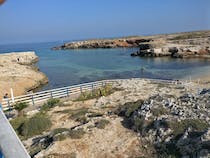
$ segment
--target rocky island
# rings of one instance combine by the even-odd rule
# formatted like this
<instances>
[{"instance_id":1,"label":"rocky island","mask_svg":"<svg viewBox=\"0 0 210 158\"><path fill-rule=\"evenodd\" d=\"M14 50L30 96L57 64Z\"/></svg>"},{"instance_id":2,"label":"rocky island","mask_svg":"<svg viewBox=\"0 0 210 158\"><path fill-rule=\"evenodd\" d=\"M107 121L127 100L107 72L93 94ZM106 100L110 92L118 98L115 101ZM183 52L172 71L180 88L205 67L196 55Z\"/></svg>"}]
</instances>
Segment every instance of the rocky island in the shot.
<instances>
[{"instance_id":1,"label":"rocky island","mask_svg":"<svg viewBox=\"0 0 210 158\"><path fill-rule=\"evenodd\" d=\"M16 52L12 53L0 54L0 72L1 76L0 81L0 100L6 93L10 94L10 88L12 88L15 96L22 95L26 93L26 92L34 89L38 87L43 84L46 84L48 81L46 75L39 71L35 64L38 60L38 56L33 52Z\"/></svg>"},{"instance_id":2,"label":"rocky island","mask_svg":"<svg viewBox=\"0 0 210 158\"><path fill-rule=\"evenodd\" d=\"M160 35L146 36L142 36L128 37L112 39L107 39L89 40L73 42L66 43L62 46L54 47L53 50L78 49L83 49L106 48L128 48L135 47L139 48L139 51L132 53L131 52L131 56L152 57L161 57L166 56L175 58L194 57L210 58L210 31L199 31L195 32L190 32L171 34Z\"/></svg>"},{"instance_id":3,"label":"rocky island","mask_svg":"<svg viewBox=\"0 0 210 158\"><path fill-rule=\"evenodd\" d=\"M141 39L134 37L129 37L131 38L127 38L109 39L104 39L92 40L88 40L73 42L65 43L64 45L52 48L53 50L68 49L86 49L103 48L121 48L138 47L140 43L144 42L148 42L152 40L148 39Z\"/></svg>"}]
</instances>

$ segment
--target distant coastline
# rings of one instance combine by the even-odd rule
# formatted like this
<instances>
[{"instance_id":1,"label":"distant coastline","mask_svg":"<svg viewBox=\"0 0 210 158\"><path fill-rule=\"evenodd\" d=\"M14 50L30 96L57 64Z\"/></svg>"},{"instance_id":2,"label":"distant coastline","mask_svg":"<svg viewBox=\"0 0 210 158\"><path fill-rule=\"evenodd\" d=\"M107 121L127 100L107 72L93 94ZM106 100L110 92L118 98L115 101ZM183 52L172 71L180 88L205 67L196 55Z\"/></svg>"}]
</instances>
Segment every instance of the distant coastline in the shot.
<instances>
[{"instance_id":1,"label":"distant coastline","mask_svg":"<svg viewBox=\"0 0 210 158\"><path fill-rule=\"evenodd\" d=\"M78 49L87 49L108 48L129 48L134 47L139 48L139 51L131 53L132 56L149 57L160 57L167 56L171 57L176 58L195 57L210 58L210 47L209 49L210 41L210 31L196 31L192 32L188 32L171 34L167 34L147 36L138 36L108 39L104 39L86 40L82 41L70 42L64 44L60 46L54 47L51 49L55 50Z\"/></svg>"}]
</instances>

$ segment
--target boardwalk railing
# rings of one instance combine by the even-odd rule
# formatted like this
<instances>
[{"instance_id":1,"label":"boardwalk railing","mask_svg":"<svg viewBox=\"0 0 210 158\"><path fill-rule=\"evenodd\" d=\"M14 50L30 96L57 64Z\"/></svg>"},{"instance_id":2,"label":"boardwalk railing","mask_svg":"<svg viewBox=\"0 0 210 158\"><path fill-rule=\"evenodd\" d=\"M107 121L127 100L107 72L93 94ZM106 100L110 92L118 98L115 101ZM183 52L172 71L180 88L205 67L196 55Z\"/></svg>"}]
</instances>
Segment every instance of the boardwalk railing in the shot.
<instances>
[{"instance_id":1,"label":"boardwalk railing","mask_svg":"<svg viewBox=\"0 0 210 158\"><path fill-rule=\"evenodd\" d=\"M124 79L117 79L113 80L106 80L87 83L71 86L49 90L29 94L15 97L6 99L3 100L2 105L3 109L6 110L13 107L14 104L20 102L24 102L33 105L43 102L50 99L51 98L58 98L71 97L72 95L79 94L86 91L89 91L102 87L107 84L112 84L121 81L126 80ZM176 81L168 80L150 79L143 79L146 80L162 83L175 84L176 84ZM144 78L135 78L135 80L141 80Z\"/></svg>"}]
</instances>

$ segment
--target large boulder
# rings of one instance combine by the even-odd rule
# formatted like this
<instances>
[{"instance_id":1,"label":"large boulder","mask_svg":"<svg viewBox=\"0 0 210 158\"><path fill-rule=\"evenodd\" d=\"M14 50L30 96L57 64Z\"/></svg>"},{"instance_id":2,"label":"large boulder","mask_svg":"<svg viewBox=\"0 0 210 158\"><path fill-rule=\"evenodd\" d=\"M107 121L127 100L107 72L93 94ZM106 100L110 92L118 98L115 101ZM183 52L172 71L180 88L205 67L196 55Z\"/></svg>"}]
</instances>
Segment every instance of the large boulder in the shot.
<instances>
[{"instance_id":1,"label":"large boulder","mask_svg":"<svg viewBox=\"0 0 210 158\"><path fill-rule=\"evenodd\" d=\"M140 44L139 47L140 51L147 50L152 48L151 44Z\"/></svg>"},{"instance_id":2,"label":"large boulder","mask_svg":"<svg viewBox=\"0 0 210 158\"><path fill-rule=\"evenodd\" d=\"M178 53L178 51L179 51L177 47L169 47L168 50L168 52L173 53L171 54Z\"/></svg>"}]
</instances>

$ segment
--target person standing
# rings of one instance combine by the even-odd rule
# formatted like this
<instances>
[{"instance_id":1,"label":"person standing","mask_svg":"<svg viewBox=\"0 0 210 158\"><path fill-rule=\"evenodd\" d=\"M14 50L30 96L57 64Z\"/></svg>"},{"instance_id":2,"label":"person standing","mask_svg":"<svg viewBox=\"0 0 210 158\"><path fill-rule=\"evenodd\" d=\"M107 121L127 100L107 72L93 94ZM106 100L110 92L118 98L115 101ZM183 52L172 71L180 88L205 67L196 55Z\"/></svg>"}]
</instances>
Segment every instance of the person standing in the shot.
<instances>
[{"instance_id":1,"label":"person standing","mask_svg":"<svg viewBox=\"0 0 210 158\"><path fill-rule=\"evenodd\" d=\"M4 99L8 99L8 93L6 93L3 97Z\"/></svg>"}]
</instances>

